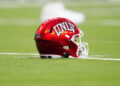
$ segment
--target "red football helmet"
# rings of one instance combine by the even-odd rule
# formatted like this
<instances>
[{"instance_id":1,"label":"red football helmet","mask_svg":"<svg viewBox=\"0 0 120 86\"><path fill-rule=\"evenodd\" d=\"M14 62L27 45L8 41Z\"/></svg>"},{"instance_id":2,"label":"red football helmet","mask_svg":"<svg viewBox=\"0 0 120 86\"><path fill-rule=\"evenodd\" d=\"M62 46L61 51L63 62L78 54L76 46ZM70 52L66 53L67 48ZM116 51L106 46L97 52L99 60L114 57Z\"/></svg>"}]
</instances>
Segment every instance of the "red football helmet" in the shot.
<instances>
[{"instance_id":1,"label":"red football helmet","mask_svg":"<svg viewBox=\"0 0 120 86\"><path fill-rule=\"evenodd\" d=\"M74 23L72 21L65 18L58 17L56 18L49 19L42 23L37 30L35 35L35 39L38 51L39 51L41 58L53 58L66 57L64 58L70 57L74 57L76 58L82 56L87 56L88 54L88 43L84 42L81 42L81 37L84 35L82 31L78 29Z\"/></svg>"}]
</instances>

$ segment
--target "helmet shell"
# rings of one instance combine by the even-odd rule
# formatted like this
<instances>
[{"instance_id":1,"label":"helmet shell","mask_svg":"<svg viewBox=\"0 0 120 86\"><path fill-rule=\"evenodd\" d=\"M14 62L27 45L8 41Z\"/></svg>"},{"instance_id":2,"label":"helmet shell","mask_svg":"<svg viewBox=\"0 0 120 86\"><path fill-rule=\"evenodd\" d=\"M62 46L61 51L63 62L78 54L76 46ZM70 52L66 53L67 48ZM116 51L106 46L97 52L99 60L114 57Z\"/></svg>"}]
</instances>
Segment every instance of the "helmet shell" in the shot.
<instances>
[{"instance_id":1,"label":"helmet shell","mask_svg":"<svg viewBox=\"0 0 120 86\"><path fill-rule=\"evenodd\" d=\"M42 23L38 28L36 32L35 36L34 40L35 38L37 48L40 54L43 55L41 54L48 55L59 55L63 57L66 57L66 52L69 56L70 55L74 57L77 57L76 52L78 47L73 41L72 43L71 37L72 39L73 35L80 34L80 32L76 25L70 20L65 18L59 17L55 18L49 19ZM66 49L65 47L64 49L65 46L70 47Z\"/></svg>"}]
</instances>

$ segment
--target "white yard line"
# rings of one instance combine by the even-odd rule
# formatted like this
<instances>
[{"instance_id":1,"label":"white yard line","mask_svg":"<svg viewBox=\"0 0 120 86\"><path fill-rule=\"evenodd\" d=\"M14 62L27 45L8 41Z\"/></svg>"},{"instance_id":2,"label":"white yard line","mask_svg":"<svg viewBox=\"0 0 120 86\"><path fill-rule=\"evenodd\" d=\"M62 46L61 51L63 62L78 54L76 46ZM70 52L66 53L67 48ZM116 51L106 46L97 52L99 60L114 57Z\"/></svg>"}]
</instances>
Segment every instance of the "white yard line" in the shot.
<instances>
[{"instance_id":1,"label":"white yard line","mask_svg":"<svg viewBox=\"0 0 120 86\"><path fill-rule=\"evenodd\" d=\"M104 19L100 20L88 20L87 23L89 25L96 25L97 23L97 25L110 26L120 26L120 20L111 20L107 19Z\"/></svg>"},{"instance_id":2,"label":"white yard line","mask_svg":"<svg viewBox=\"0 0 120 86\"><path fill-rule=\"evenodd\" d=\"M29 26L33 25L40 24L40 20L38 19L30 19L16 18L0 18L0 25L20 25L27 26L25 25Z\"/></svg>"},{"instance_id":3,"label":"white yard line","mask_svg":"<svg viewBox=\"0 0 120 86\"><path fill-rule=\"evenodd\" d=\"M119 3L120 1L120 0L107 0L110 2L114 2Z\"/></svg>"},{"instance_id":4,"label":"white yard line","mask_svg":"<svg viewBox=\"0 0 120 86\"><path fill-rule=\"evenodd\" d=\"M40 24L40 20L38 19L30 19L16 18L0 18L0 25L18 25L27 26L25 25L29 26L34 25L39 25ZM120 20L108 20L105 19L101 20L89 20L87 23L91 25L96 25L97 22L99 25L115 26L120 26Z\"/></svg>"},{"instance_id":5,"label":"white yard line","mask_svg":"<svg viewBox=\"0 0 120 86\"><path fill-rule=\"evenodd\" d=\"M31 53L7 53L1 52L0 55L28 55L26 57L22 57L24 56L20 57L21 56L15 58L19 58L39 58L39 54ZM86 57L81 57L78 59L87 59L100 60L110 60L115 61L113 60L120 61L120 59L118 58L96 58L99 57L103 57L107 55L92 55L94 56ZM31 57L28 57L29 56Z\"/></svg>"},{"instance_id":6,"label":"white yard line","mask_svg":"<svg viewBox=\"0 0 120 86\"><path fill-rule=\"evenodd\" d=\"M53 0L0 0L0 8L13 8L22 7L20 8L27 7L39 7L44 4L49 2L53 2ZM120 1L120 0L103 0L105 1L101 0L91 0L91 2L87 3L86 4L86 0L80 0L82 1L78 0L73 1L71 0L72 1L64 0L63 0L63 4L65 2L69 4L70 5L82 5L83 6L90 5L94 6L92 5L108 5L108 4L112 5L113 4L114 6L114 3L119 3ZM62 1L60 0L56 0L56 2L58 1Z\"/></svg>"}]
</instances>

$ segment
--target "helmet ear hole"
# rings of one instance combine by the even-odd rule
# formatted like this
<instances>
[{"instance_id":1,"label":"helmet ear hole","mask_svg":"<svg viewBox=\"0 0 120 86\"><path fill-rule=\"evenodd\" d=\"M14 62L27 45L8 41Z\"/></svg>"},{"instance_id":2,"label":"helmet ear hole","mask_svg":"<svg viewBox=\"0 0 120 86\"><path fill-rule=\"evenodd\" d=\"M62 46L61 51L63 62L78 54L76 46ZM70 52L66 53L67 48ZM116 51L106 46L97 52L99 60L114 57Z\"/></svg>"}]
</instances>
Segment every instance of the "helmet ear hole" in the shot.
<instances>
[{"instance_id":1,"label":"helmet ear hole","mask_svg":"<svg viewBox=\"0 0 120 86\"><path fill-rule=\"evenodd\" d=\"M70 54L66 52L64 52L64 58L68 58ZM63 49L69 50L70 48L70 46L64 46Z\"/></svg>"},{"instance_id":2,"label":"helmet ear hole","mask_svg":"<svg viewBox=\"0 0 120 86\"><path fill-rule=\"evenodd\" d=\"M69 50L69 48L71 47L67 46L62 47L67 50Z\"/></svg>"}]
</instances>

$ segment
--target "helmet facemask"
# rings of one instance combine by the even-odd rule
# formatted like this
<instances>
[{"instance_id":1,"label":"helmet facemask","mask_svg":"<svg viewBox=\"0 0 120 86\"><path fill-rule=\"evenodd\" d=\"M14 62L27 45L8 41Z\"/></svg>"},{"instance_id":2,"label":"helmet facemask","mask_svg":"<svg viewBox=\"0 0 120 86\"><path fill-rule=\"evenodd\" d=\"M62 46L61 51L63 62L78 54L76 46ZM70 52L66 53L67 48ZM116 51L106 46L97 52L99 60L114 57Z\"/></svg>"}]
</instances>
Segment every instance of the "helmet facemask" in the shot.
<instances>
[{"instance_id":1,"label":"helmet facemask","mask_svg":"<svg viewBox=\"0 0 120 86\"><path fill-rule=\"evenodd\" d=\"M88 43L86 42L81 42L81 37L85 34L80 30L79 29L80 33L81 34L76 34L72 36L71 41L78 46L76 53L77 58L78 57L82 57L80 56L84 57L88 56Z\"/></svg>"}]
</instances>

